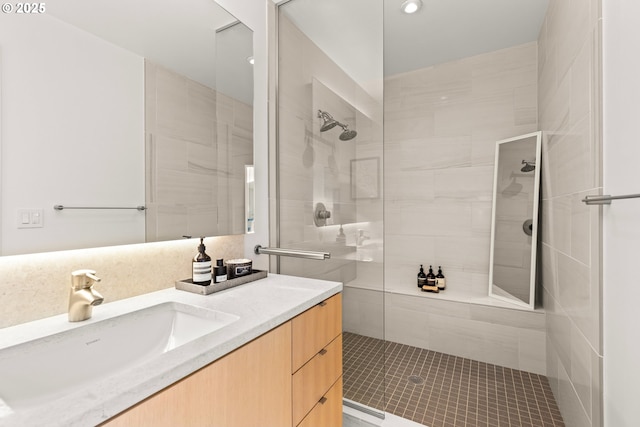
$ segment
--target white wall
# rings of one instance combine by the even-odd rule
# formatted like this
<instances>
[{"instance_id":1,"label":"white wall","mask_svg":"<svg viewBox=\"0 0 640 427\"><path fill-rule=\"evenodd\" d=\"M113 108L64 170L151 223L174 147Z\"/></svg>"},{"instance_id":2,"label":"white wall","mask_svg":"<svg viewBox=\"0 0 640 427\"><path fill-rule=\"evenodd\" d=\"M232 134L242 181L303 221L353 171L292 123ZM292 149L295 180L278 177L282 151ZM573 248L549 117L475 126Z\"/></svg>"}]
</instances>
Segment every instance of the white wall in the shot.
<instances>
[{"instance_id":1,"label":"white wall","mask_svg":"<svg viewBox=\"0 0 640 427\"><path fill-rule=\"evenodd\" d=\"M640 370L637 365L640 358L640 341L638 337L640 289L637 277L637 268L640 252L640 199L616 201L603 208L604 246L603 290L604 368L604 426L621 427L638 425L640 414L637 398L640 394ZM638 118L640 114L640 57L636 54L640 48L640 3L635 0L619 0L615 1L603 1L603 12L604 148L604 194L618 195L640 193L640 170L637 163L640 158L640 144L638 140Z\"/></svg>"},{"instance_id":2,"label":"white wall","mask_svg":"<svg viewBox=\"0 0 640 427\"><path fill-rule=\"evenodd\" d=\"M144 241L144 214L137 211L53 211L53 204L88 206L135 206L144 204L144 160L143 59L96 37L46 15L23 16L3 14L0 18L0 43L2 50L2 144L3 148L2 177L2 254L5 255ZM17 210L23 208L44 210L44 228L17 229Z\"/></svg>"}]
</instances>

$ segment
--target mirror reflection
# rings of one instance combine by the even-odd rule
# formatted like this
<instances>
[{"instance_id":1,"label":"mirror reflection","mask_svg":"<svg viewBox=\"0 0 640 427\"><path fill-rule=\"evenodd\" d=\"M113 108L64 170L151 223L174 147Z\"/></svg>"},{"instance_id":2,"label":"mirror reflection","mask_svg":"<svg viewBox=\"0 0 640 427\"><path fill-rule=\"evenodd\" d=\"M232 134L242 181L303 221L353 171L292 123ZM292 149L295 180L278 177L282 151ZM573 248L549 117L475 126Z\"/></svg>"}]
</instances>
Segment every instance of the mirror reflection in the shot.
<instances>
[{"instance_id":1,"label":"mirror reflection","mask_svg":"<svg viewBox=\"0 0 640 427\"><path fill-rule=\"evenodd\" d=\"M491 296L531 308L535 307L536 260L540 165L541 132L536 132L514 138L498 141L496 148L496 154L491 242L490 285L489 292Z\"/></svg>"},{"instance_id":2,"label":"mirror reflection","mask_svg":"<svg viewBox=\"0 0 640 427\"><path fill-rule=\"evenodd\" d=\"M146 0L133 3L123 0L61 0L47 6L46 14L34 15L1 14L0 18L1 134L2 171L1 254L6 255L176 239L186 235L223 235L245 233L245 166L253 164L253 98L252 31L211 0L190 0L175 8L175 2ZM53 205L93 208L53 210ZM146 211L134 209L144 204Z\"/></svg>"}]
</instances>

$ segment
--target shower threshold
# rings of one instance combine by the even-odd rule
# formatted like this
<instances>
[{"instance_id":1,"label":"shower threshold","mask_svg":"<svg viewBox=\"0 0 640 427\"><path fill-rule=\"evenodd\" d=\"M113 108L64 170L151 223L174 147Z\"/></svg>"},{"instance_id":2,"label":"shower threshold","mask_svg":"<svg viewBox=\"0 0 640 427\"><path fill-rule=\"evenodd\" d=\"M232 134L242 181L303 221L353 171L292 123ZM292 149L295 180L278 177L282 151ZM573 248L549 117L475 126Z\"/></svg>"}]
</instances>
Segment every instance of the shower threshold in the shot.
<instances>
[{"instance_id":1,"label":"shower threshold","mask_svg":"<svg viewBox=\"0 0 640 427\"><path fill-rule=\"evenodd\" d=\"M343 399L343 427L427 427L413 421L399 417L389 413L382 413L377 410L352 401L348 399Z\"/></svg>"}]
</instances>

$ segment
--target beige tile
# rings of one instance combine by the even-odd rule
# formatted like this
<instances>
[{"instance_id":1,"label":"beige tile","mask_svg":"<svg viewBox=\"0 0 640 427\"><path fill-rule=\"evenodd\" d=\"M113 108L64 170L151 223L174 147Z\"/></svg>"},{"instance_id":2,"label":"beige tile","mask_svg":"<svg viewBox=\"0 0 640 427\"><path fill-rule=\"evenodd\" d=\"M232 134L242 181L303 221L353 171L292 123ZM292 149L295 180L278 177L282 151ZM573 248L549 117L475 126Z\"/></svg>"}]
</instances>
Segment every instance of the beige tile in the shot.
<instances>
[{"instance_id":1,"label":"beige tile","mask_svg":"<svg viewBox=\"0 0 640 427\"><path fill-rule=\"evenodd\" d=\"M588 119L590 114L593 109L593 89L591 86L593 82L592 74L594 57L592 58L593 47L592 42L592 37L588 37L583 43L575 60L571 68L571 102L570 106L571 124L575 124L586 118Z\"/></svg>"},{"instance_id":2,"label":"beige tile","mask_svg":"<svg viewBox=\"0 0 640 427\"><path fill-rule=\"evenodd\" d=\"M434 177L437 171L420 169L414 170L410 170L399 167L395 167L396 163L391 162L386 153L385 156L385 165L391 165L386 167L384 182L385 186L385 201L390 202L408 200L420 200L426 202L434 202Z\"/></svg>"},{"instance_id":3,"label":"beige tile","mask_svg":"<svg viewBox=\"0 0 640 427\"><path fill-rule=\"evenodd\" d=\"M566 425L570 427L572 426L579 427L587 427L591 426L591 422L580 401L573 388L570 378L568 374L561 364L559 367L558 384L559 382L558 392L556 395L556 399Z\"/></svg>"},{"instance_id":4,"label":"beige tile","mask_svg":"<svg viewBox=\"0 0 640 427\"><path fill-rule=\"evenodd\" d=\"M591 282L590 273L588 268L577 261L561 253L558 256L558 263L559 271L558 282L560 298L559 299L562 308L587 338L594 348L598 348L598 319L592 317Z\"/></svg>"},{"instance_id":5,"label":"beige tile","mask_svg":"<svg viewBox=\"0 0 640 427\"><path fill-rule=\"evenodd\" d=\"M146 132L152 133L156 133L157 128L156 119L156 104L157 100L156 95L156 71L157 67L152 62L145 59L144 65L145 69L145 126Z\"/></svg>"},{"instance_id":6,"label":"beige tile","mask_svg":"<svg viewBox=\"0 0 640 427\"><path fill-rule=\"evenodd\" d=\"M212 89L190 80L187 80L187 99L186 104L187 114L184 124L184 138L190 141L209 146L213 145L215 141L216 129L216 94Z\"/></svg>"},{"instance_id":7,"label":"beige tile","mask_svg":"<svg viewBox=\"0 0 640 427\"><path fill-rule=\"evenodd\" d=\"M553 348L558 360L558 364L569 368L571 361L571 321L568 316L564 313L556 300L546 291L543 296L544 300L544 307L547 314L547 333L551 346L546 348Z\"/></svg>"},{"instance_id":8,"label":"beige tile","mask_svg":"<svg viewBox=\"0 0 640 427\"><path fill-rule=\"evenodd\" d=\"M471 202L474 201L488 201L492 200L493 192L493 166L476 166L478 167L458 168L452 168L439 171L435 177L435 195L436 199L462 200Z\"/></svg>"},{"instance_id":9,"label":"beige tile","mask_svg":"<svg viewBox=\"0 0 640 427\"><path fill-rule=\"evenodd\" d=\"M592 242L591 212L593 207L585 204L582 200L589 192L579 193L571 197L571 220L570 224L571 248L570 255L583 264L590 266L590 249Z\"/></svg>"},{"instance_id":10,"label":"beige tile","mask_svg":"<svg viewBox=\"0 0 640 427\"><path fill-rule=\"evenodd\" d=\"M484 202L472 202L471 207L472 223L471 230L474 235L478 235L487 236L491 231L491 225L492 203L488 201Z\"/></svg>"},{"instance_id":11,"label":"beige tile","mask_svg":"<svg viewBox=\"0 0 640 427\"><path fill-rule=\"evenodd\" d=\"M583 119L576 124L559 142L554 152L557 170L555 176L556 182L557 195L565 195L589 189L592 181L594 172L591 168L592 163L591 158L592 148L591 150L592 143L589 120Z\"/></svg>"},{"instance_id":12,"label":"beige tile","mask_svg":"<svg viewBox=\"0 0 640 427\"><path fill-rule=\"evenodd\" d=\"M537 42L532 42L487 53L465 59L473 71L473 96L480 97L503 92L535 83L537 78Z\"/></svg>"},{"instance_id":13,"label":"beige tile","mask_svg":"<svg viewBox=\"0 0 640 427\"><path fill-rule=\"evenodd\" d=\"M549 244L558 251L567 254L571 254L571 241L572 237L571 230L571 221L572 217L571 206L571 198L567 197L557 197L548 202L551 206L551 214L548 223L543 223L543 227L549 230Z\"/></svg>"},{"instance_id":14,"label":"beige tile","mask_svg":"<svg viewBox=\"0 0 640 427\"><path fill-rule=\"evenodd\" d=\"M156 161L154 166L159 171L164 170L187 171L188 167L187 153L188 142L178 139L172 138L162 134L155 135L152 135L152 150L155 150L155 157Z\"/></svg>"},{"instance_id":15,"label":"beige tile","mask_svg":"<svg viewBox=\"0 0 640 427\"><path fill-rule=\"evenodd\" d=\"M591 351L592 364L591 362L591 377L592 381L591 388L591 421L593 427L599 427L603 426L603 383L602 379L603 375L603 357Z\"/></svg>"},{"instance_id":16,"label":"beige tile","mask_svg":"<svg viewBox=\"0 0 640 427\"><path fill-rule=\"evenodd\" d=\"M343 291L343 330L374 338L382 339L384 337L383 310L383 295L381 292L347 287L345 287Z\"/></svg>"},{"instance_id":17,"label":"beige tile","mask_svg":"<svg viewBox=\"0 0 640 427\"><path fill-rule=\"evenodd\" d=\"M545 331L537 331L520 329L518 332L518 346L519 354L518 367L522 370L542 375L547 375L546 358L546 335Z\"/></svg>"},{"instance_id":18,"label":"beige tile","mask_svg":"<svg viewBox=\"0 0 640 427\"><path fill-rule=\"evenodd\" d=\"M514 125L537 125L538 121L537 96L537 84L530 84L530 85L519 87L514 90Z\"/></svg>"},{"instance_id":19,"label":"beige tile","mask_svg":"<svg viewBox=\"0 0 640 427\"><path fill-rule=\"evenodd\" d=\"M421 263L427 268L429 264L434 262L435 256L435 242L434 238L426 236L406 235L390 234L387 224L385 232L385 287L396 285L401 286L417 286L417 274Z\"/></svg>"},{"instance_id":20,"label":"beige tile","mask_svg":"<svg viewBox=\"0 0 640 427\"><path fill-rule=\"evenodd\" d=\"M409 201L402 200L385 207L385 222L386 232L391 234L431 236L466 236L470 234L471 222L471 203L448 201L434 204L428 201L423 202L419 200Z\"/></svg>"},{"instance_id":21,"label":"beige tile","mask_svg":"<svg viewBox=\"0 0 640 427\"><path fill-rule=\"evenodd\" d=\"M159 132L165 133L170 136L179 136L183 134L185 127L185 122L188 116L187 109L188 100L187 97L187 80L179 75L160 67L157 67L156 74L156 108L157 128Z\"/></svg>"},{"instance_id":22,"label":"beige tile","mask_svg":"<svg viewBox=\"0 0 640 427\"><path fill-rule=\"evenodd\" d=\"M490 245L489 238L471 237L436 237L435 255L439 265L447 266L448 269L453 269L470 272L487 274L489 265L489 249Z\"/></svg>"},{"instance_id":23,"label":"beige tile","mask_svg":"<svg viewBox=\"0 0 640 427\"><path fill-rule=\"evenodd\" d=\"M407 139L411 139L422 138L434 135L435 117L434 110L430 107L423 107L407 110L403 109L397 110L385 110L384 129L384 141L399 141Z\"/></svg>"},{"instance_id":24,"label":"beige tile","mask_svg":"<svg viewBox=\"0 0 640 427\"><path fill-rule=\"evenodd\" d=\"M542 278L542 285L552 298L559 299L558 282L558 272L557 251L547 244L541 244L541 258L537 261L541 264Z\"/></svg>"},{"instance_id":25,"label":"beige tile","mask_svg":"<svg viewBox=\"0 0 640 427\"><path fill-rule=\"evenodd\" d=\"M404 170L409 170L440 169L445 168L471 166L471 139L467 136L454 136L450 137L422 137L418 139L407 139L400 142L385 144L385 160L390 165L398 165Z\"/></svg>"},{"instance_id":26,"label":"beige tile","mask_svg":"<svg viewBox=\"0 0 640 427\"><path fill-rule=\"evenodd\" d=\"M592 356L593 350L580 331L573 327L571 334L571 362L569 374L571 383L586 413L590 415L592 402L591 400L592 372Z\"/></svg>"}]
</instances>

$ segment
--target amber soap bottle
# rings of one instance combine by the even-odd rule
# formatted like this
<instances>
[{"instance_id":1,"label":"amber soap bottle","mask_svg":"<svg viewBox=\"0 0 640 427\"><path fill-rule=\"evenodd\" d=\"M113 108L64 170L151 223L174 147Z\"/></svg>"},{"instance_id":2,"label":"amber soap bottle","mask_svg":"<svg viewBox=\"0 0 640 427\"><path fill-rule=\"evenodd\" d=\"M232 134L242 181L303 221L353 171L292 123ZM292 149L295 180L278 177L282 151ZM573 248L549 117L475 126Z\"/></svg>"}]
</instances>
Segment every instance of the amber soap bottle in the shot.
<instances>
[{"instance_id":1,"label":"amber soap bottle","mask_svg":"<svg viewBox=\"0 0 640 427\"><path fill-rule=\"evenodd\" d=\"M203 242L204 237L201 237L199 246L198 247L198 253L194 257L192 261L192 280L194 284L206 286L211 284L212 278L212 266L211 257L205 253L206 248Z\"/></svg>"}]
</instances>

